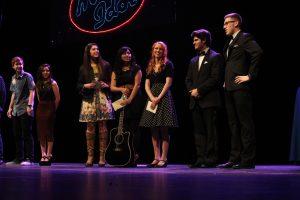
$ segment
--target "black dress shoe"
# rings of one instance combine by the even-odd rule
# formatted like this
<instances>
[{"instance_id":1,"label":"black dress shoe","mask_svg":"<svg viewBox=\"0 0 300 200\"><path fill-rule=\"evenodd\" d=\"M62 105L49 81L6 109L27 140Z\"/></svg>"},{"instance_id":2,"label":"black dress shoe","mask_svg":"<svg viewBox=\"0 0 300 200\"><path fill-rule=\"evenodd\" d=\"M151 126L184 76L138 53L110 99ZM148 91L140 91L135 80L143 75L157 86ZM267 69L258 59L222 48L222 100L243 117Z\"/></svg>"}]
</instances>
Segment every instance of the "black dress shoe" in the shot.
<instances>
[{"instance_id":1,"label":"black dress shoe","mask_svg":"<svg viewBox=\"0 0 300 200\"><path fill-rule=\"evenodd\" d=\"M204 163L206 164L202 164L201 167L202 168L215 168L216 166L216 164L214 163Z\"/></svg>"},{"instance_id":2,"label":"black dress shoe","mask_svg":"<svg viewBox=\"0 0 300 200\"><path fill-rule=\"evenodd\" d=\"M160 160L155 166L155 168L166 168L168 164L168 161L166 160Z\"/></svg>"},{"instance_id":3,"label":"black dress shoe","mask_svg":"<svg viewBox=\"0 0 300 200\"><path fill-rule=\"evenodd\" d=\"M255 167L255 165L253 164L237 164L233 166L232 165L232 169L254 169Z\"/></svg>"},{"instance_id":4,"label":"black dress shoe","mask_svg":"<svg viewBox=\"0 0 300 200\"><path fill-rule=\"evenodd\" d=\"M5 163L1 158L0 160L0 165L6 164Z\"/></svg>"},{"instance_id":5,"label":"black dress shoe","mask_svg":"<svg viewBox=\"0 0 300 200\"><path fill-rule=\"evenodd\" d=\"M149 164L148 163L147 168L154 168L159 162L159 160L157 159L155 159L152 161L153 162Z\"/></svg>"},{"instance_id":6,"label":"black dress shoe","mask_svg":"<svg viewBox=\"0 0 300 200\"><path fill-rule=\"evenodd\" d=\"M228 163L221 164L216 167L221 168L227 168L225 169L231 168L236 164L232 162L226 162Z\"/></svg>"},{"instance_id":7,"label":"black dress shoe","mask_svg":"<svg viewBox=\"0 0 300 200\"><path fill-rule=\"evenodd\" d=\"M199 161L197 161L194 163L187 166L190 168L201 168L205 165L201 162Z\"/></svg>"}]
</instances>

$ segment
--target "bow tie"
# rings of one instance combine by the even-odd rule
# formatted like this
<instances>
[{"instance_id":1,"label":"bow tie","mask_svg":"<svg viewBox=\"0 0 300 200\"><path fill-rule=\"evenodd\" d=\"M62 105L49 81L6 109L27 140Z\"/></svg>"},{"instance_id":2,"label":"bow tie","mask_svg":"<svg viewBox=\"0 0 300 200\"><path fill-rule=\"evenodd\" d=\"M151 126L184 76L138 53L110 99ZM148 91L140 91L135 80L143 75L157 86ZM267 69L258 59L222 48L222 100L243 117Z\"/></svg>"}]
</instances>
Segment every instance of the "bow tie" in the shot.
<instances>
[{"instance_id":1,"label":"bow tie","mask_svg":"<svg viewBox=\"0 0 300 200\"><path fill-rule=\"evenodd\" d=\"M231 35L229 36L228 37L229 40L233 40L233 36Z\"/></svg>"},{"instance_id":2,"label":"bow tie","mask_svg":"<svg viewBox=\"0 0 300 200\"><path fill-rule=\"evenodd\" d=\"M205 51L201 51L200 53L199 51L199 56L205 56L206 52Z\"/></svg>"}]
</instances>

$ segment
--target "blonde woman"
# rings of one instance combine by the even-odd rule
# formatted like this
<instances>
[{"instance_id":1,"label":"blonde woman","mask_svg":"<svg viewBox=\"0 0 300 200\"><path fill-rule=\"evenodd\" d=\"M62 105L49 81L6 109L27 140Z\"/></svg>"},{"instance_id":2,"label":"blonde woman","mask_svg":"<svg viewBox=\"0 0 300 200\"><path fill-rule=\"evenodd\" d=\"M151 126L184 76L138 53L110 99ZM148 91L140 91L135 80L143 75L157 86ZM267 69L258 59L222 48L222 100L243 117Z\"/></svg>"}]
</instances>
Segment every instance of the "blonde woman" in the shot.
<instances>
[{"instance_id":1,"label":"blonde woman","mask_svg":"<svg viewBox=\"0 0 300 200\"><path fill-rule=\"evenodd\" d=\"M149 61L146 73L145 89L148 96L148 100L149 106L146 105L140 122L140 126L147 127L151 128L153 149L154 149L154 160L147 167L167 167L167 157L169 146L170 139L168 131L169 128L178 126L176 112L173 100L170 89L172 84L174 69L172 62L168 58L168 51L167 46L164 42L158 41L152 45L151 57ZM150 110L156 108L156 112L148 111ZM146 108L148 107L152 109Z\"/></svg>"}]
</instances>

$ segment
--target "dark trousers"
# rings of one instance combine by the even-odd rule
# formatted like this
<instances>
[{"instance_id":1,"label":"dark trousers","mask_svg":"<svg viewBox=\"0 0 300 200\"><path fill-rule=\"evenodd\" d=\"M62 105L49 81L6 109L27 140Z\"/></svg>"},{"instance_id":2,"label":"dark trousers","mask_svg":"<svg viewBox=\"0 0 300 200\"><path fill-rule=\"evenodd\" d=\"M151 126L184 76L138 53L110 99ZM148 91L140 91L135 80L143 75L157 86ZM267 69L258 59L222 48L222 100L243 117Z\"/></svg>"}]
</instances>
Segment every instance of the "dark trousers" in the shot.
<instances>
[{"instance_id":1,"label":"dark trousers","mask_svg":"<svg viewBox=\"0 0 300 200\"><path fill-rule=\"evenodd\" d=\"M205 164L215 164L217 161L218 157L217 134L216 124L217 110L218 109L214 107L201 109L199 105L196 105L194 109L192 110L192 114L194 130L195 144L197 156L197 163L198 161Z\"/></svg>"},{"instance_id":2,"label":"dark trousers","mask_svg":"<svg viewBox=\"0 0 300 200\"><path fill-rule=\"evenodd\" d=\"M4 156L3 155L3 144L1 132L2 124L2 118L1 117L3 117L2 113L0 111L0 156L0 160L3 160Z\"/></svg>"},{"instance_id":3,"label":"dark trousers","mask_svg":"<svg viewBox=\"0 0 300 200\"><path fill-rule=\"evenodd\" d=\"M34 143L32 133L32 124L33 118L26 113L25 114L18 116L13 116L13 129L16 146L16 159L20 160L21 161L25 159L23 158L30 159L32 162L34 159ZM25 147L25 158L24 155L24 145Z\"/></svg>"},{"instance_id":4,"label":"dark trousers","mask_svg":"<svg viewBox=\"0 0 300 200\"><path fill-rule=\"evenodd\" d=\"M250 165L255 164L255 151L256 147L255 142L255 135L253 117L253 109L252 96L249 90L239 90L235 91L225 91L225 102L228 118L229 126L231 133L231 148L229 161L234 162L240 162L244 164Z\"/></svg>"}]
</instances>

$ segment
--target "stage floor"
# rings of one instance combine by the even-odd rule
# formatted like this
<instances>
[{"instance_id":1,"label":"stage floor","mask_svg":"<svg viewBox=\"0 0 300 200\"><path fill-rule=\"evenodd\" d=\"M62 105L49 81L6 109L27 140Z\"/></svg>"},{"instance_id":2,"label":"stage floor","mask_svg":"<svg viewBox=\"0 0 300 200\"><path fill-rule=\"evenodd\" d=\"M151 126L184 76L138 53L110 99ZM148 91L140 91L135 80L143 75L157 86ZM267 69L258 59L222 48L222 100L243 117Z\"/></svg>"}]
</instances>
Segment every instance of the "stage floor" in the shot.
<instances>
[{"instance_id":1,"label":"stage floor","mask_svg":"<svg viewBox=\"0 0 300 200\"><path fill-rule=\"evenodd\" d=\"M190 169L185 165L170 165L166 168L160 169L149 169L144 165L140 165L136 168L115 168L111 167L99 168L95 164L93 168L85 168L83 164L75 163L55 163L50 167L40 167L36 164L32 166L0 166L0 200L23 199L113 199L181 199L183 200L190 199L250 200L258 200L262 199L273 200L281 200L300 199L300 166L288 165L259 165L254 169L233 170L231 169Z\"/></svg>"}]
</instances>

